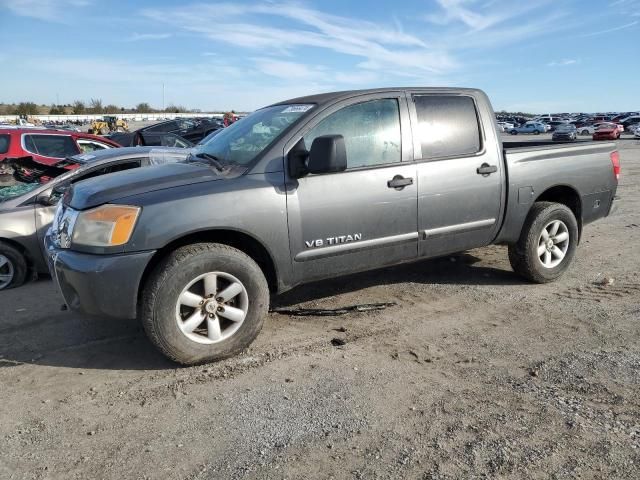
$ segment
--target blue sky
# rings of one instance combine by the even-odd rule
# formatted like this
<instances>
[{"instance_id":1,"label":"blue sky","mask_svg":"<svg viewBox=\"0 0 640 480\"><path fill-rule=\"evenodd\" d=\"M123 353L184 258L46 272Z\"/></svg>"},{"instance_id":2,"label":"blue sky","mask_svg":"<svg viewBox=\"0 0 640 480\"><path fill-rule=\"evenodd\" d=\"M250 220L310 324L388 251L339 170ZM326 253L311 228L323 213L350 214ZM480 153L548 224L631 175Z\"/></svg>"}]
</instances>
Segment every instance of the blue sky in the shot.
<instances>
[{"instance_id":1,"label":"blue sky","mask_svg":"<svg viewBox=\"0 0 640 480\"><path fill-rule=\"evenodd\" d=\"M128 107L142 101L161 107L163 82L166 102L204 110L249 110L286 98L324 91L389 86L465 86L482 88L489 94L495 108L535 112L640 110L640 61L638 54L640 31L640 0L395 0L342 1L336 0L175 1L161 0L111 1L85 0L0 0L0 60L6 67L0 78L0 103L30 100L46 104L96 98Z\"/></svg>"}]
</instances>

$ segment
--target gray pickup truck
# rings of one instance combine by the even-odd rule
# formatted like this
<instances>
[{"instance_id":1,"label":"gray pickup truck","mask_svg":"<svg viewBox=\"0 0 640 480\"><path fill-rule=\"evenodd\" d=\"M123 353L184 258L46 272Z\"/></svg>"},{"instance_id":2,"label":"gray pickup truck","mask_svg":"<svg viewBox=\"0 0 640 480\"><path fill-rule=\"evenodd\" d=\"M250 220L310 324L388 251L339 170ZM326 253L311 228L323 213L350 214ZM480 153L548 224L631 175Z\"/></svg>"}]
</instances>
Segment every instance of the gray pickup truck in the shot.
<instances>
[{"instance_id":1,"label":"gray pickup truck","mask_svg":"<svg viewBox=\"0 0 640 480\"><path fill-rule=\"evenodd\" d=\"M258 334L269 307L269 292L279 293L303 283L493 244L507 244L513 270L533 283L554 281L570 266L584 225L610 214L621 167L614 143L555 145L536 143L508 144L501 142L489 100L482 91L471 89L413 88L338 92L293 99L262 108L195 148L185 162L121 172L80 182L65 194L45 241L51 271L69 308L85 313L122 318L139 317L152 343L168 357L182 364L197 364L233 355L248 346Z\"/></svg>"}]
</instances>

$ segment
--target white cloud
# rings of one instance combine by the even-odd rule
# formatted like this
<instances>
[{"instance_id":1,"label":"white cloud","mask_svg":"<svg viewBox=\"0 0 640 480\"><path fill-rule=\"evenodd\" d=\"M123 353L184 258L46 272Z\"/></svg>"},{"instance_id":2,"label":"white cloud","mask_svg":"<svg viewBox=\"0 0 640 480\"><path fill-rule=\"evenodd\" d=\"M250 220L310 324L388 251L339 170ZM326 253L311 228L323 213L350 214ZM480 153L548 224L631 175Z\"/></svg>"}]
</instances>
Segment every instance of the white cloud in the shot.
<instances>
[{"instance_id":1,"label":"white cloud","mask_svg":"<svg viewBox=\"0 0 640 480\"><path fill-rule=\"evenodd\" d=\"M547 64L547 66L552 67L561 67L566 66L575 65L580 63L580 59L562 59L564 60L557 61L553 61Z\"/></svg>"},{"instance_id":2,"label":"white cloud","mask_svg":"<svg viewBox=\"0 0 640 480\"><path fill-rule=\"evenodd\" d=\"M287 56L300 47L325 49L335 53L357 58L357 62L366 68L387 70L410 69L424 72L443 73L455 70L459 66L443 46L430 46L416 36L407 34L400 30L371 22L328 14L309 8L286 3L261 3L243 6L232 4L221 3L216 5L189 5L174 9L143 9L143 15L156 21L167 23L176 28L201 34L213 40L252 50L264 51L272 55ZM285 27L264 26L265 21L275 17L286 20L289 24Z\"/></svg>"},{"instance_id":3,"label":"white cloud","mask_svg":"<svg viewBox=\"0 0 640 480\"><path fill-rule=\"evenodd\" d=\"M189 64L165 63L144 63L132 60L115 60L104 58L59 57L31 55L26 58L15 55L6 58L24 73L24 79L17 85L9 76L0 77L0 91L11 91L16 98L27 98L38 103L51 103L51 92L42 88L42 77L46 77L51 84L69 83L69 72L73 72L73 89L65 96L59 99L67 104L78 99L94 98L99 91L105 103L129 106L145 101L157 107L161 105L163 82L165 86L165 105L170 103L210 110L249 110L285 99L337 89L325 71L321 79L306 78L275 85L265 81L264 74L255 68L251 59L246 66L239 63L232 64L212 58L203 59L203 63Z\"/></svg>"},{"instance_id":4,"label":"white cloud","mask_svg":"<svg viewBox=\"0 0 640 480\"><path fill-rule=\"evenodd\" d=\"M515 3L511 1L499 0L490 1L479 5L476 0L436 0L441 9L441 12L430 14L425 17L426 20L432 23L440 25L448 25L454 23L461 23L467 27L472 31L478 32L483 31L516 17L519 17L532 10L541 8L549 2L547 0L527 3L523 2Z\"/></svg>"},{"instance_id":5,"label":"white cloud","mask_svg":"<svg viewBox=\"0 0 640 480\"><path fill-rule=\"evenodd\" d=\"M144 34L134 33L126 39L126 41L135 42L133 41L155 40L159 40L166 39L172 37L172 33L146 33Z\"/></svg>"},{"instance_id":6,"label":"white cloud","mask_svg":"<svg viewBox=\"0 0 640 480\"><path fill-rule=\"evenodd\" d=\"M0 7L6 8L16 15L34 18L42 20L64 23L64 18L62 13L73 7L86 7L91 3L87 0L0 0Z\"/></svg>"},{"instance_id":7,"label":"white cloud","mask_svg":"<svg viewBox=\"0 0 640 480\"><path fill-rule=\"evenodd\" d=\"M588 34L579 35L575 38L579 38L590 37L605 34L625 29L632 27L639 24L639 21L634 21L629 23L611 28L587 33Z\"/></svg>"},{"instance_id":8,"label":"white cloud","mask_svg":"<svg viewBox=\"0 0 640 480\"><path fill-rule=\"evenodd\" d=\"M271 76L287 80L299 81L300 80L319 80L325 77L325 73L322 68L316 66L312 66L294 62L279 60L271 58L255 58L254 60L259 71Z\"/></svg>"},{"instance_id":9,"label":"white cloud","mask_svg":"<svg viewBox=\"0 0 640 480\"><path fill-rule=\"evenodd\" d=\"M470 2L466 0L437 0L437 2L443 10L445 14L440 13L427 15L426 19L433 23L445 25L457 21L461 22L472 29L478 31L485 29L503 21L510 16L507 10L500 14L484 14L473 11L466 7Z\"/></svg>"}]
</instances>

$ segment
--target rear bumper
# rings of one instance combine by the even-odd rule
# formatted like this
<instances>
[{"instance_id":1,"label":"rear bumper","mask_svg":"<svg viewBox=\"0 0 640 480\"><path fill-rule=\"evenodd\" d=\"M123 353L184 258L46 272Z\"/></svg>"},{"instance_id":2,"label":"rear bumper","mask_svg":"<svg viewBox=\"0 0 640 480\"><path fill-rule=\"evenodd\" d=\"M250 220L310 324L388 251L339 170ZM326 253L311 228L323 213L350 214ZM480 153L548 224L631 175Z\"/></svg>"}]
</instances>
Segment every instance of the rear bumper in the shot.
<instances>
[{"instance_id":1,"label":"rear bumper","mask_svg":"<svg viewBox=\"0 0 640 480\"><path fill-rule=\"evenodd\" d=\"M137 317L137 308L138 292L143 273L155 251L151 251L129 254L103 255L91 255L53 247L49 238L45 239L49 269L67 305L71 310L91 315L128 319Z\"/></svg>"}]
</instances>

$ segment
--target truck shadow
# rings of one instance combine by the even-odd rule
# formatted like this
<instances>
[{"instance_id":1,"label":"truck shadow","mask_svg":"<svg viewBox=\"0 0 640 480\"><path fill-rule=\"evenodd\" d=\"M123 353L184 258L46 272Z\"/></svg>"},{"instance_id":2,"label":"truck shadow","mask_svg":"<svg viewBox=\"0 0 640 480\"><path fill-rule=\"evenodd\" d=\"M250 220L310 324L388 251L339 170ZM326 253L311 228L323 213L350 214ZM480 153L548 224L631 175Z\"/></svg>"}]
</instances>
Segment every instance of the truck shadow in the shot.
<instances>
[{"instance_id":1,"label":"truck shadow","mask_svg":"<svg viewBox=\"0 0 640 480\"><path fill-rule=\"evenodd\" d=\"M339 277L334 279L320 281L297 287L290 291L276 297L272 301L272 307L288 307L301 303L381 285L408 283L414 283L440 285L446 284L498 286L503 285L517 285L527 283L510 270L506 270L484 266L475 266L481 259L470 253L463 253L434 259L427 260Z\"/></svg>"},{"instance_id":2,"label":"truck shadow","mask_svg":"<svg viewBox=\"0 0 640 480\"><path fill-rule=\"evenodd\" d=\"M175 369L177 365L164 358L148 341L140 324L135 320L117 320L84 316L73 312L61 311L62 301L51 280L41 279L14 290L0 292L3 307L0 311L0 368L10 368L25 364L32 364L76 369L117 370L145 370L149 371ZM353 292L378 285L399 284L403 283L477 285L497 286L523 284L522 280L510 271L474 265L481 260L472 254L461 254L453 256L386 268L308 284L273 298L273 306L292 306L312 300L326 298L328 307L335 308L330 299L334 295Z\"/></svg>"}]
</instances>

